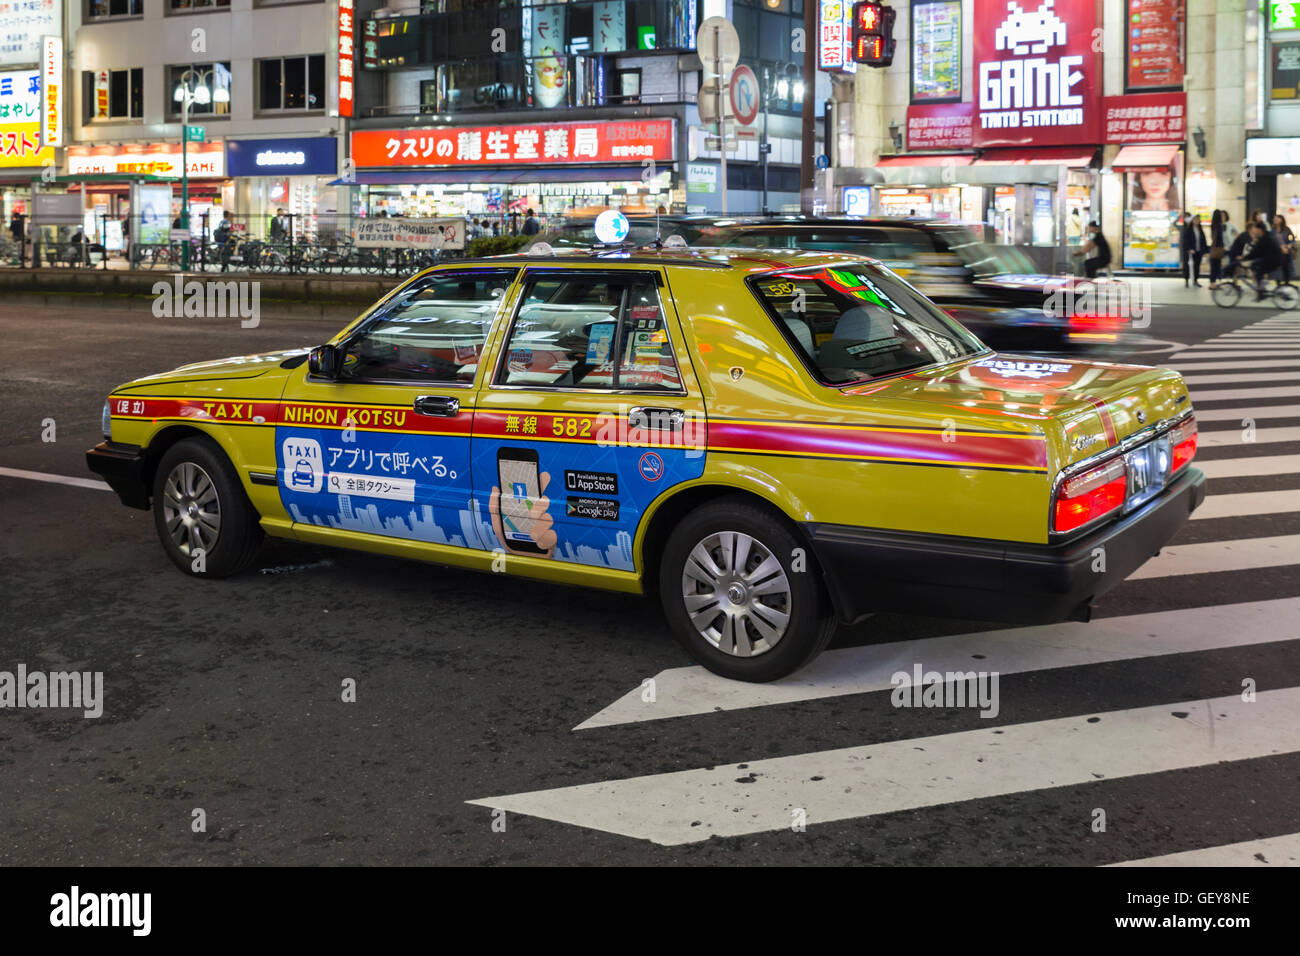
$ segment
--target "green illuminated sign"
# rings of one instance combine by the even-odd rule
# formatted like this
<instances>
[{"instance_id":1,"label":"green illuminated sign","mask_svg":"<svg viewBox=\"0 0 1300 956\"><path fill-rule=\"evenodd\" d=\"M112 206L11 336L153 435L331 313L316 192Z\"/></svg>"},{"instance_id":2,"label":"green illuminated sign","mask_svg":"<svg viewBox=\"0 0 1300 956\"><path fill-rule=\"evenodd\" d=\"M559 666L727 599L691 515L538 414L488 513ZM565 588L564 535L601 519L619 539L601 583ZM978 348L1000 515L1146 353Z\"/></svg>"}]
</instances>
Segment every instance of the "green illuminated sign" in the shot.
<instances>
[{"instance_id":1,"label":"green illuminated sign","mask_svg":"<svg viewBox=\"0 0 1300 956\"><path fill-rule=\"evenodd\" d=\"M1271 2L1270 7L1270 30L1276 31L1300 29L1300 2Z\"/></svg>"}]
</instances>

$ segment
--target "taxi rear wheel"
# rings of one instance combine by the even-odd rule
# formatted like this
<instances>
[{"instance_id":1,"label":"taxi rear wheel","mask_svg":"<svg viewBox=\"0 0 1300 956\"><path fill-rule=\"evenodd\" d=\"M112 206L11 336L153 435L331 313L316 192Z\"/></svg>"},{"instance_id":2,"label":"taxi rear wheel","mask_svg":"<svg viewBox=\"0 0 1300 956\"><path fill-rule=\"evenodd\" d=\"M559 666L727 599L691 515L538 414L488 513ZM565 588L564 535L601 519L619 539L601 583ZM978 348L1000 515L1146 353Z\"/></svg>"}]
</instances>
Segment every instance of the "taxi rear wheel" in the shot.
<instances>
[{"instance_id":1,"label":"taxi rear wheel","mask_svg":"<svg viewBox=\"0 0 1300 956\"><path fill-rule=\"evenodd\" d=\"M178 567L191 575L220 578L239 573L253 562L263 537L256 513L243 490L233 466L221 450L205 439L190 438L177 443L164 454L155 473L153 492L153 510L157 531L164 550Z\"/></svg>"},{"instance_id":2,"label":"taxi rear wheel","mask_svg":"<svg viewBox=\"0 0 1300 956\"><path fill-rule=\"evenodd\" d=\"M830 605L805 545L780 515L739 498L727 498L704 505L689 514L671 534L665 546L659 570L659 591L666 615L676 637L694 659L713 672L732 679L760 682L781 678L803 667L824 648L835 628Z\"/></svg>"}]
</instances>

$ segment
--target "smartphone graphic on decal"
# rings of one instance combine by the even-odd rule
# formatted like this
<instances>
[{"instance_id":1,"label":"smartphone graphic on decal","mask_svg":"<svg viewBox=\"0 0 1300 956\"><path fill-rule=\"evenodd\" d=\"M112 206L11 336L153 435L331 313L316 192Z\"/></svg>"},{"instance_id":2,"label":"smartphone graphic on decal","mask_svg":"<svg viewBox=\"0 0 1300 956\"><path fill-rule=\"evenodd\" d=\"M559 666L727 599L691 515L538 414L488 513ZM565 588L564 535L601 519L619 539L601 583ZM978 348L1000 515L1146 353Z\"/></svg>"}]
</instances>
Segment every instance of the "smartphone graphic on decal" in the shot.
<instances>
[{"instance_id":1,"label":"smartphone graphic on decal","mask_svg":"<svg viewBox=\"0 0 1300 956\"><path fill-rule=\"evenodd\" d=\"M500 447L497 452L499 500L502 533L511 549L541 554L545 553L532 538L534 523L531 510L540 497L539 460L535 449Z\"/></svg>"}]
</instances>

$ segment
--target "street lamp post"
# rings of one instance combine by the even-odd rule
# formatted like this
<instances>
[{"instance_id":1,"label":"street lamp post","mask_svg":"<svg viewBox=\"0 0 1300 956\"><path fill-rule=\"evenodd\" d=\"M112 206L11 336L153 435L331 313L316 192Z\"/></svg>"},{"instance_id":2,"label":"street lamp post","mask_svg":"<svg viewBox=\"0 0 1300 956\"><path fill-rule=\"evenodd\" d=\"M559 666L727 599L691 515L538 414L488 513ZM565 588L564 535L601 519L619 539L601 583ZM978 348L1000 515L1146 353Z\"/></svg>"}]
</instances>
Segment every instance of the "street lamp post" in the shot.
<instances>
[{"instance_id":1,"label":"street lamp post","mask_svg":"<svg viewBox=\"0 0 1300 956\"><path fill-rule=\"evenodd\" d=\"M760 146L762 177L762 215L768 215L768 167L771 148L768 135L769 115L773 86L772 79L774 75L768 67L763 68L763 123L762 142ZM785 100L793 93L793 99L802 100L804 84L798 72L799 68L793 64L788 64L775 84L777 94L780 99Z\"/></svg>"},{"instance_id":2,"label":"street lamp post","mask_svg":"<svg viewBox=\"0 0 1300 956\"><path fill-rule=\"evenodd\" d=\"M189 236L188 171L188 119L190 107L194 102L204 106L212 102L222 103L229 101L229 91L223 87L210 90L207 83L214 75L214 69L199 71L187 68L181 76L174 94L174 100L182 105L182 206L180 220L187 237L182 243L182 271L188 271L190 247Z\"/></svg>"}]
</instances>

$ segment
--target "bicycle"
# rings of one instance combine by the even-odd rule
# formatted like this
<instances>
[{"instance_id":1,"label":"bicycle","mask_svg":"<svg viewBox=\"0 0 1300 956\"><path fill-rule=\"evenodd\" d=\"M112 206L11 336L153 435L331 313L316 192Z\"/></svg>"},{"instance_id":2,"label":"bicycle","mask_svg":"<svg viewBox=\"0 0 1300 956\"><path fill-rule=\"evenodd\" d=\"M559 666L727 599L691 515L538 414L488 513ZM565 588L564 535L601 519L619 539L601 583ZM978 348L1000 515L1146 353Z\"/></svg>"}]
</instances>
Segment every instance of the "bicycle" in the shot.
<instances>
[{"instance_id":1,"label":"bicycle","mask_svg":"<svg viewBox=\"0 0 1300 956\"><path fill-rule=\"evenodd\" d=\"M1238 264L1229 279L1222 279L1212 292L1212 297L1216 305L1223 308L1235 307L1245 293L1256 292L1256 285L1253 273L1246 266ZM1300 304L1300 287L1295 286L1288 279L1276 280L1265 278L1263 287L1275 306L1283 310L1293 310Z\"/></svg>"}]
</instances>

